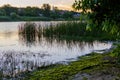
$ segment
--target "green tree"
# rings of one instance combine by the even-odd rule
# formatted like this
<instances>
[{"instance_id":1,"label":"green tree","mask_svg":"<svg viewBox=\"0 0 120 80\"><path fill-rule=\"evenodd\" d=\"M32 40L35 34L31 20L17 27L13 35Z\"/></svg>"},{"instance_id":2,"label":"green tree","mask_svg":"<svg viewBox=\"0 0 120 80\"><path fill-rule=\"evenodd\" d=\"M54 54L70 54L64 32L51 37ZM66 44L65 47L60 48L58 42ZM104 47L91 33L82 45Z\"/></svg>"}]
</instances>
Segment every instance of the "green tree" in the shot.
<instances>
[{"instance_id":1,"label":"green tree","mask_svg":"<svg viewBox=\"0 0 120 80\"><path fill-rule=\"evenodd\" d=\"M37 7L32 7L33 15L34 16L39 16L40 12L41 14L41 9Z\"/></svg>"},{"instance_id":2,"label":"green tree","mask_svg":"<svg viewBox=\"0 0 120 80\"><path fill-rule=\"evenodd\" d=\"M51 6L48 4L44 4L43 3L42 8L44 12L44 16L49 17L50 15Z\"/></svg>"},{"instance_id":3,"label":"green tree","mask_svg":"<svg viewBox=\"0 0 120 80\"><path fill-rule=\"evenodd\" d=\"M13 19L18 19L19 18L19 14L18 16L15 12L11 12L13 13L10 13L10 17Z\"/></svg>"},{"instance_id":4,"label":"green tree","mask_svg":"<svg viewBox=\"0 0 120 80\"><path fill-rule=\"evenodd\" d=\"M15 7L10 6L12 5L7 4L1 7L1 9L3 9L8 17L9 15L10 17L10 13L14 12L17 13L17 8Z\"/></svg>"},{"instance_id":5,"label":"green tree","mask_svg":"<svg viewBox=\"0 0 120 80\"><path fill-rule=\"evenodd\" d=\"M53 10L51 12L50 17L54 19L59 18L60 18L60 15L58 7L53 7Z\"/></svg>"},{"instance_id":6,"label":"green tree","mask_svg":"<svg viewBox=\"0 0 120 80\"><path fill-rule=\"evenodd\" d=\"M75 0L75 4L74 2L73 7L77 10L83 10L81 11L85 14L87 14L88 22L87 29L93 28L96 27L103 30L107 31L111 33L119 34L120 28L120 22L119 24L120 20L120 0L115 0L117 1L111 0Z\"/></svg>"},{"instance_id":7,"label":"green tree","mask_svg":"<svg viewBox=\"0 0 120 80\"><path fill-rule=\"evenodd\" d=\"M5 16L6 14L4 9L0 9L0 16Z\"/></svg>"},{"instance_id":8,"label":"green tree","mask_svg":"<svg viewBox=\"0 0 120 80\"><path fill-rule=\"evenodd\" d=\"M33 12L34 13L32 9L32 7L28 6L25 8L25 16L33 16Z\"/></svg>"},{"instance_id":9,"label":"green tree","mask_svg":"<svg viewBox=\"0 0 120 80\"><path fill-rule=\"evenodd\" d=\"M41 10L42 9L40 9L36 7L31 7L29 6L25 8L25 15L28 16L39 16L39 14Z\"/></svg>"},{"instance_id":10,"label":"green tree","mask_svg":"<svg viewBox=\"0 0 120 80\"><path fill-rule=\"evenodd\" d=\"M65 11L67 12L63 12L65 13L61 16L64 18L69 18L69 19L73 18L73 13L69 11Z\"/></svg>"}]
</instances>

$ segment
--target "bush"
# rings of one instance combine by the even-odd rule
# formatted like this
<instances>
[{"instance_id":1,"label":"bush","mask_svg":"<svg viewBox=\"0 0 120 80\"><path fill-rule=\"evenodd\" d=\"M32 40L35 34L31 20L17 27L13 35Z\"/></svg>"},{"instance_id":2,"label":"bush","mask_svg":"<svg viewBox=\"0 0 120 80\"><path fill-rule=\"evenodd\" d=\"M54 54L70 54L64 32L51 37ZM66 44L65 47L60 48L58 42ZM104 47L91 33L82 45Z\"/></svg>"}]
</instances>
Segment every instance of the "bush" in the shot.
<instances>
[{"instance_id":1,"label":"bush","mask_svg":"<svg viewBox=\"0 0 120 80\"><path fill-rule=\"evenodd\" d=\"M10 12L10 17L13 19L19 19L19 15L15 14L17 13L12 12L11 14Z\"/></svg>"}]
</instances>

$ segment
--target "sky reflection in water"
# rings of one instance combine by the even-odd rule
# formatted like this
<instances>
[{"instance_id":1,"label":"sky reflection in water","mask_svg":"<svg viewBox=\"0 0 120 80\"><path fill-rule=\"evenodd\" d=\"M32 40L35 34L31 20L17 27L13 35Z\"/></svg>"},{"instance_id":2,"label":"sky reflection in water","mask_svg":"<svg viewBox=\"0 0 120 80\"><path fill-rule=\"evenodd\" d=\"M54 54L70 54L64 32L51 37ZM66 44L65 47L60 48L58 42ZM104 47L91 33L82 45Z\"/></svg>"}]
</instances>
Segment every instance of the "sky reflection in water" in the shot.
<instances>
[{"instance_id":1,"label":"sky reflection in water","mask_svg":"<svg viewBox=\"0 0 120 80\"><path fill-rule=\"evenodd\" d=\"M27 37L20 35L18 35L18 25L19 25L26 22L3 22L1 23L0 24L0 70L3 71L4 74L8 75L12 75L13 76L15 74L23 71L36 69L36 67L38 67L42 65L48 65L52 63L62 62L67 61L74 60L79 56L81 56L97 50L101 50L108 49L112 46L112 43L110 42L103 42L95 41L91 42L79 41L70 41L55 39L53 37L53 39L41 37L39 39L37 36L31 37ZM45 26L45 24L48 25L51 23L49 22L36 22L34 23L40 24ZM58 22L51 22L56 24Z\"/></svg>"}]
</instances>

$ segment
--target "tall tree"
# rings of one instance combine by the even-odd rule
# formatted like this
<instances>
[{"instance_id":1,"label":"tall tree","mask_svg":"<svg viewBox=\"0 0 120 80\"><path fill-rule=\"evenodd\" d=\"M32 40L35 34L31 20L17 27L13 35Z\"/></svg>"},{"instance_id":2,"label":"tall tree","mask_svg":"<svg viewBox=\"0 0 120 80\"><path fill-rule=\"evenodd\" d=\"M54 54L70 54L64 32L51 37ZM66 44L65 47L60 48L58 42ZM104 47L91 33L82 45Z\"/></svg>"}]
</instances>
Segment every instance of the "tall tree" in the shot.
<instances>
[{"instance_id":1,"label":"tall tree","mask_svg":"<svg viewBox=\"0 0 120 80\"><path fill-rule=\"evenodd\" d=\"M1 7L5 12L7 16L11 16L9 15L13 12L17 13L17 8L15 7L10 6L12 5L7 4Z\"/></svg>"},{"instance_id":2,"label":"tall tree","mask_svg":"<svg viewBox=\"0 0 120 80\"><path fill-rule=\"evenodd\" d=\"M42 8L44 11L44 15L47 17L51 16L50 15L51 6L48 4L44 4L43 3Z\"/></svg>"},{"instance_id":3,"label":"tall tree","mask_svg":"<svg viewBox=\"0 0 120 80\"><path fill-rule=\"evenodd\" d=\"M85 13L86 13L88 17L87 17L89 21L88 22L88 26L87 24L88 29L90 26L90 28L94 26L98 28L98 27L103 29L104 30L108 31L112 33L118 33L120 30L120 22L119 24L120 20L120 0L115 0L117 1L113 0L75 0L75 4L74 2L73 7L77 10L81 10Z\"/></svg>"},{"instance_id":4,"label":"tall tree","mask_svg":"<svg viewBox=\"0 0 120 80\"><path fill-rule=\"evenodd\" d=\"M59 18L60 18L60 12L58 8L59 7L54 7L53 5L52 10L50 16L50 17L54 19Z\"/></svg>"}]
</instances>

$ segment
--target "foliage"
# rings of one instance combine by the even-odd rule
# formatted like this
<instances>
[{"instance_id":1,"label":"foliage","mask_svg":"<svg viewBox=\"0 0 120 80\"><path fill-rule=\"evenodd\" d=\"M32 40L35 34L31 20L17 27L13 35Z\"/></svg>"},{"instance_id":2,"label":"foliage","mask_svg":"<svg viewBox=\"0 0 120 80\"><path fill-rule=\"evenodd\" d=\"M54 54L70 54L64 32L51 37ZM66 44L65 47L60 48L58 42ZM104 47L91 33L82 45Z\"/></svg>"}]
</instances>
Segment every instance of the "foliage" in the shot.
<instances>
[{"instance_id":1,"label":"foliage","mask_svg":"<svg viewBox=\"0 0 120 80\"><path fill-rule=\"evenodd\" d=\"M48 17L50 14L51 6L48 4L43 4L42 8L44 12L44 15Z\"/></svg>"},{"instance_id":2,"label":"foliage","mask_svg":"<svg viewBox=\"0 0 120 80\"><path fill-rule=\"evenodd\" d=\"M11 18L14 19L18 19L19 17L20 16L15 13L13 11L10 15Z\"/></svg>"},{"instance_id":3,"label":"foliage","mask_svg":"<svg viewBox=\"0 0 120 80\"><path fill-rule=\"evenodd\" d=\"M44 17L34 17L22 16L22 18L21 16L19 20L28 21L49 21L54 20L52 18Z\"/></svg>"},{"instance_id":4,"label":"foliage","mask_svg":"<svg viewBox=\"0 0 120 80\"><path fill-rule=\"evenodd\" d=\"M58 8L57 7L53 7L53 11L51 12L50 17L54 19L60 18L60 12Z\"/></svg>"},{"instance_id":5,"label":"foliage","mask_svg":"<svg viewBox=\"0 0 120 80\"><path fill-rule=\"evenodd\" d=\"M4 9L0 9L0 14L1 16L5 16L6 14Z\"/></svg>"},{"instance_id":6,"label":"foliage","mask_svg":"<svg viewBox=\"0 0 120 80\"><path fill-rule=\"evenodd\" d=\"M22 21L20 20L27 21L33 21L31 20L35 21L39 21L41 20L45 21L49 20L47 21L52 20L74 20L77 18L72 17L76 14L78 14L78 12L64 10L60 10L56 7L51 8L51 5L47 4L43 4L41 8L28 6L24 8L16 7L10 6L12 5L6 4L8 5L5 5L1 7L0 8L0 16L4 16L11 17L11 20L16 21ZM3 20L1 19L0 19L1 21ZM12 13L12 17L11 15ZM6 21L8 21L7 19Z\"/></svg>"},{"instance_id":7,"label":"foliage","mask_svg":"<svg viewBox=\"0 0 120 80\"><path fill-rule=\"evenodd\" d=\"M58 38L67 37L71 37L71 38L75 37L80 39L82 37L85 39L91 38L91 37L95 39L111 40L114 40L116 37L117 36L112 34L105 32L107 31L102 31L102 30L97 28L93 28L92 31L86 30L86 23L79 22L75 21L72 21L68 22L59 23L56 25L52 24L48 27L44 28L43 33L44 36L53 37L60 37Z\"/></svg>"},{"instance_id":8,"label":"foliage","mask_svg":"<svg viewBox=\"0 0 120 80\"><path fill-rule=\"evenodd\" d=\"M9 14L13 12L17 13L17 8L16 7L12 7L12 6L8 4L1 7L1 9L3 9L6 15L9 16L11 15Z\"/></svg>"},{"instance_id":9,"label":"foliage","mask_svg":"<svg viewBox=\"0 0 120 80\"><path fill-rule=\"evenodd\" d=\"M111 0L75 0L75 3L73 5L74 8L78 10L82 10L88 17L88 24L91 28L92 27L98 28L104 30L113 34L118 34L120 30L120 22L119 24L120 20L120 8L119 10L120 6L120 1L118 0L117 1Z\"/></svg>"},{"instance_id":10,"label":"foliage","mask_svg":"<svg viewBox=\"0 0 120 80\"><path fill-rule=\"evenodd\" d=\"M118 63L120 63L120 44L117 44L117 46L111 53L112 56L115 57L116 57Z\"/></svg>"},{"instance_id":11,"label":"foliage","mask_svg":"<svg viewBox=\"0 0 120 80\"><path fill-rule=\"evenodd\" d=\"M0 21L11 21L12 19L8 16L0 16Z\"/></svg>"},{"instance_id":12,"label":"foliage","mask_svg":"<svg viewBox=\"0 0 120 80\"><path fill-rule=\"evenodd\" d=\"M73 18L73 13L71 12L63 12L65 13L61 16L64 18Z\"/></svg>"},{"instance_id":13,"label":"foliage","mask_svg":"<svg viewBox=\"0 0 120 80\"><path fill-rule=\"evenodd\" d=\"M29 6L25 8L24 11L24 15L27 16L39 16L39 14L41 10L40 9L36 7L31 7Z\"/></svg>"},{"instance_id":14,"label":"foliage","mask_svg":"<svg viewBox=\"0 0 120 80\"><path fill-rule=\"evenodd\" d=\"M117 36L112 34L111 36L111 34L104 31L100 30L96 28L95 27L92 31L86 30L86 23L84 23L77 21L71 21L67 22L63 22L56 24L52 23L48 26L49 25L45 25L45 27L44 27L40 25L39 26L38 28L37 24L28 22L29 23L26 23L20 26L19 31L20 35L22 32L23 37L24 35L27 36L27 35L30 36L34 34L38 37L42 36L51 38L62 39L67 39L71 40L69 39L76 40L89 40L87 41L94 40L115 40Z\"/></svg>"}]
</instances>

